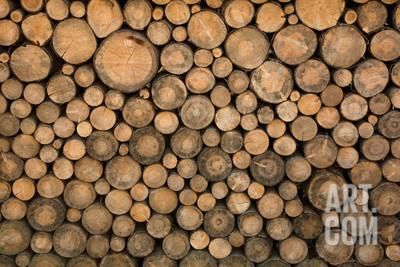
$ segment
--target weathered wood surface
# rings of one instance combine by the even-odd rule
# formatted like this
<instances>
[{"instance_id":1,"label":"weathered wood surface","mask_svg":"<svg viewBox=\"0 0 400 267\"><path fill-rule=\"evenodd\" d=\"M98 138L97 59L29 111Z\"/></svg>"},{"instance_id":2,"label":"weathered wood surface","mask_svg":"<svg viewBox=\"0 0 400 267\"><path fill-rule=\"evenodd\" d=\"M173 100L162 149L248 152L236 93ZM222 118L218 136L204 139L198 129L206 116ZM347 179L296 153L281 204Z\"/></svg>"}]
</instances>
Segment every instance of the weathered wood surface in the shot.
<instances>
[{"instance_id":1,"label":"weathered wood surface","mask_svg":"<svg viewBox=\"0 0 400 267\"><path fill-rule=\"evenodd\" d=\"M133 267L138 266L193 267L287 267L368 266L391 267L400 266L400 76L400 4L396 0L80 0L0 0L0 266ZM359 228L343 230L344 236L332 246L324 235L330 226L339 232L335 219L344 228L349 217L362 218L378 218L378 242L374 244L349 244L342 239L348 235L363 235ZM345 203L343 184L357 185L354 211L326 211L330 186L339 186L338 204ZM359 188L366 184L372 185L368 195ZM368 212L360 213L362 205L368 205Z\"/></svg>"}]
</instances>

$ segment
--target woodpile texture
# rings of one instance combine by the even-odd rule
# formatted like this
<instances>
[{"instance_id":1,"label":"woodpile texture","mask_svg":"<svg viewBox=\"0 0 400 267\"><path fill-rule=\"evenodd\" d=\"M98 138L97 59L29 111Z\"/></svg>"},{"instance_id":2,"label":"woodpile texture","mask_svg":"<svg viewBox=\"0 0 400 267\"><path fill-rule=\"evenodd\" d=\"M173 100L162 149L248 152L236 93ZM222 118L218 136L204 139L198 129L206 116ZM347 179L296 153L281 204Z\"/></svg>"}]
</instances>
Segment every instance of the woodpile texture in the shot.
<instances>
[{"instance_id":1,"label":"woodpile texture","mask_svg":"<svg viewBox=\"0 0 400 267\"><path fill-rule=\"evenodd\" d=\"M0 267L39 267L218 267L317 267L400 266L400 5L396 0L62 0L0 0ZM343 223L347 216L378 217L378 243L370 245L348 244L341 238L336 245L328 244L324 234L332 218ZM369 199L358 189L355 200L357 210L366 204L375 214L326 212L329 185L341 186L346 184L360 185L371 184ZM345 196L340 195L339 202L345 204Z\"/></svg>"}]
</instances>

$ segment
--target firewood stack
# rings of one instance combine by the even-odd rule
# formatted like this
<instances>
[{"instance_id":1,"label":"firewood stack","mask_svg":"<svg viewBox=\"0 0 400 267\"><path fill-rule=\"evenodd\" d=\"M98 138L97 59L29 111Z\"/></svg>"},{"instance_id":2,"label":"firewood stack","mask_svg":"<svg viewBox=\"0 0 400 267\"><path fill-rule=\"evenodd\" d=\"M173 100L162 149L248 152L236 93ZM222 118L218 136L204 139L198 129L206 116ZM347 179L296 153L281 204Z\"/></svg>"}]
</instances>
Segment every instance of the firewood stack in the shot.
<instances>
[{"instance_id":1,"label":"firewood stack","mask_svg":"<svg viewBox=\"0 0 400 267\"><path fill-rule=\"evenodd\" d=\"M120 0L0 0L0 267L39 267L155 267L285 267L370 266L391 267L400 266L400 63L400 8L395 0ZM355 203L358 208L367 203L378 220L378 244L328 244L324 234L330 217L341 221L355 213L325 212L330 185L371 184L368 198L359 189ZM337 227L332 232L344 231Z\"/></svg>"}]
</instances>

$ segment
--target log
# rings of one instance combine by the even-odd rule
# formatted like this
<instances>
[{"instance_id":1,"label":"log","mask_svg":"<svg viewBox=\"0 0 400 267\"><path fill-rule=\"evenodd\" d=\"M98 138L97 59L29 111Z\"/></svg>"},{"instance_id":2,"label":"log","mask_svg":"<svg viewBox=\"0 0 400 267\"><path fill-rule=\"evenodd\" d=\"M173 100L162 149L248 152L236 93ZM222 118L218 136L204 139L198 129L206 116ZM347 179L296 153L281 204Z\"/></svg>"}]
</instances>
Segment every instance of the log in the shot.
<instances>
[{"instance_id":1,"label":"log","mask_svg":"<svg viewBox=\"0 0 400 267\"><path fill-rule=\"evenodd\" d=\"M345 182L344 178L332 172L328 171L320 171L314 175L311 179L307 188L307 193L310 203L316 208L322 210L326 210L327 203L329 192L323 187L330 186L335 187L338 193L339 199L339 203L343 203L343 198L342 194L343 190L343 186Z\"/></svg>"},{"instance_id":2,"label":"log","mask_svg":"<svg viewBox=\"0 0 400 267\"><path fill-rule=\"evenodd\" d=\"M82 181L87 182L94 182L98 180L101 176L103 173L103 167L100 162L88 156L85 156L74 163L74 175L79 179Z\"/></svg>"},{"instance_id":3,"label":"log","mask_svg":"<svg viewBox=\"0 0 400 267\"><path fill-rule=\"evenodd\" d=\"M371 1L359 6L357 10L358 18L357 20L358 24L363 31L368 34L376 31L383 27L388 15L387 9L386 9L385 5L377 1ZM371 13L376 14L376 16L371 17Z\"/></svg>"},{"instance_id":4,"label":"log","mask_svg":"<svg viewBox=\"0 0 400 267\"><path fill-rule=\"evenodd\" d=\"M98 106L102 104L105 96L104 95L104 89L101 85L97 84L95 84L93 85L88 87L85 91L83 95L84 104L94 107ZM79 84L79 82L76 83ZM89 113L89 112L90 111L86 112Z\"/></svg>"},{"instance_id":5,"label":"log","mask_svg":"<svg viewBox=\"0 0 400 267\"><path fill-rule=\"evenodd\" d=\"M383 183L376 187L371 193L371 205L376 208L378 213L384 215L393 215L398 212L398 208L397 204L399 195L399 189L396 184L387 182L388 183Z\"/></svg>"},{"instance_id":6,"label":"log","mask_svg":"<svg viewBox=\"0 0 400 267\"><path fill-rule=\"evenodd\" d=\"M335 108L329 107L322 107L318 112L316 116L316 120L317 122L322 128L327 129L331 129L333 128L339 123L340 119L340 115L339 111Z\"/></svg>"},{"instance_id":7,"label":"log","mask_svg":"<svg viewBox=\"0 0 400 267\"><path fill-rule=\"evenodd\" d=\"M304 213L297 217L293 219L293 228L296 235L302 239L315 239L322 233L323 229L323 223L319 214L311 210L306 210Z\"/></svg>"},{"instance_id":8,"label":"log","mask_svg":"<svg viewBox=\"0 0 400 267\"><path fill-rule=\"evenodd\" d=\"M76 86L73 80L73 79L68 76L60 74L57 75L53 76L52 76L48 82L47 87L47 94L51 100L55 103L59 104L63 104L69 102L75 97L76 93Z\"/></svg>"},{"instance_id":9,"label":"log","mask_svg":"<svg viewBox=\"0 0 400 267\"><path fill-rule=\"evenodd\" d=\"M215 84L215 78L213 74L210 69L206 68L199 68L195 67L190 70L186 76L185 83L189 91L193 93L198 94L205 93L211 90Z\"/></svg>"},{"instance_id":10,"label":"log","mask_svg":"<svg viewBox=\"0 0 400 267\"><path fill-rule=\"evenodd\" d=\"M153 78L158 67L157 52L156 48L143 36L128 30L123 30L113 33L104 40L97 51L94 57L94 67L100 79L108 86L112 88L126 93L136 91ZM114 59L118 63L115 66L107 62ZM119 51L120 55L114 55L112 51ZM132 52L135 52L136 57L131 57ZM120 74L118 75L114 74L116 70ZM123 79L119 78L122 73L123 75Z\"/></svg>"},{"instance_id":11,"label":"log","mask_svg":"<svg viewBox=\"0 0 400 267\"><path fill-rule=\"evenodd\" d=\"M376 60L370 59L358 65L355 71L353 79L354 81L354 85L357 91L361 96L366 97L371 97L383 91L387 84L389 80L389 72L385 64L380 61ZM374 78L371 80L369 79Z\"/></svg>"},{"instance_id":12,"label":"log","mask_svg":"<svg viewBox=\"0 0 400 267\"><path fill-rule=\"evenodd\" d=\"M279 31L284 25L286 21L285 15L282 9L281 5L275 2L263 3L266 1L263 1L258 4L262 4L258 9L256 15L256 19L255 17L257 27L264 32L271 33Z\"/></svg>"},{"instance_id":13,"label":"log","mask_svg":"<svg viewBox=\"0 0 400 267\"><path fill-rule=\"evenodd\" d=\"M208 49L212 49L221 45L225 38L227 34L227 30L225 25L220 17L216 13L206 10L192 15L188 23L187 29L189 38L193 44L200 48Z\"/></svg>"},{"instance_id":14,"label":"log","mask_svg":"<svg viewBox=\"0 0 400 267\"><path fill-rule=\"evenodd\" d=\"M301 64L297 66L295 71L294 76L296 83L303 91L311 93L320 93L325 89L329 82L330 77L328 68L324 63L316 60L310 59Z\"/></svg>"},{"instance_id":15,"label":"log","mask_svg":"<svg viewBox=\"0 0 400 267\"><path fill-rule=\"evenodd\" d=\"M373 136L366 140L362 142L361 147L361 153L368 159L373 161L377 161L382 159L386 157L388 155L390 148L389 142L386 139L379 135L373 135Z\"/></svg>"},{"instance_id":16,"label":"log","mask_svg":"<svg viewBox=\"0 0 400 267\"><path fill-rule=\"evenodd\" d=\"M266 61L260 66L252 72L251 79L251 86L259 98L266 102L275 104L280 103L286 100L289 96L293 88L293 78L291 73L289 69L283 65L277 62L273 61Z\"/></svg>"},{"instance_id":17,"label":"log","mask_svg":"<svg viewBox=\"0 0 400 267\"><path fill-rule=\"evenodd\" d=\"M399 101L399 94L400 92L398 88L391 88L389 92L389 97L392 104L395 108L398 108L400 104ZM392 76L392 81L395 82L397 81L394 81L393 77Z\"/></svg>"},{"instance_id":18,"label":"log","mask_svg":"<svg viewBox=\"0 0 400 267\"><path fill-rule=\"evenodd\" d=\"M41 12L36 14L29 16L22 21L21 25L21 29L24 36L30 41L40 46L42 46L49 42L49 41L52 36L53 32L53 28L51 22L46 13Z\"/></svg>"},{"instance_id":19,"label":"log","mask_svg":"<svg viewBox=\"0 0 400 267\"><path fill-rule=\"evenodd\" d=\"M109 254L107 255L101 260L100 265L102 267L109 267L117 265L119 266L136 267L137 265L136 261L126 254L124 253L117 253L113 254Z\"/></svg>"},{"instance_id":20,"label":"log","mask_svg":"<svg viewBox=\"0 0 400 267\"><path fill-rule=\"evenodd\" d=\"M212 122L214 115L215 110L212 104L208 98L198 95L200 96L192 96L187 99L181 109L180 114L183 124L189 128L197 130L202 129L208 126Z\"/></svg>"},{"instance_id":21,"label":"log","mask_svg":"<svg viewBox=\"0 0 400 267\"><path fill-rule=\"evenodd\" d=\"M208 180L214 182L223 180L227 177L230 172L232 168L232 163L231 159L228 154L220 149L216 148L206 148L199 154L197 162L200 173Z\"/></svg>"},{"instance_id":22,"label":"log","mask_svg":"<svg viewBox=\"0 0 400 267\"><path fill-rule=\"evenodd\" d=\"M378 125L378 129L381 134L385 137L390 139L394 139L400 137L400 131L397 123L398 117L398 111L391 111L383 115L379 120Z\"/></svg>"},{"instance_id":23,"label":"log","mask_svg":"<svg viewBox=\"0 0 400 267\"><path fill-rule=\"evenodd\" d=\"M81 87L85 87L85 88L89 87L93 84L96 77L96 75L91 65L82 65L77 68L74 73L74 80L77 85Z\"/></svg>"},{"instance_id":24,"label":"log","mask_svg":"<svg viewBox=\"0 0 400 267\"><path fill-rule=\"evenodd\" d=\"M64 0L48 0L46 4L46 13L49 14L49 17L54 20L59 21L61 21L67 18L69 14L68 3Z\"/></svg>"},{"instance_id":25,"label":"log","mask_svg":"<svg viewBox=\"0 0 400 267\"><path fill-rule=\"evenodd\" d=\"M19 80L14 78L11 78L7 80L1 85L1 92L3 93L4 97L10 100L17 100L21 95L23 91L23 85Z\"/></svg>"},{"instance_id":26,"label":"log","mask_svg":"<svg viewBox=\"0 0 400 267\"><path fill-rule=\"evenodd\" d=\"M358 262L366 266L373 266L379 264L383 259L384 255L384 251L381 245L360 245L355 248L354 253L356 258Z\"/></svg>"},{"instance_id":27,"label":"log","mask_svg":"<svg viewBox=\"0 0 400 267\"><path fill-rule=\"evenodd\" d=\"M135 223L129 216L125 215L119 215L121 216L116 216L112 223L112 232L116 235L120 237L127 237L133 233L136 227Z\"/></svg>"},{"instance_id":28,"label":"log","mask_svg":"<svg viewBox=\"0 0 400 267\"><path fill-rule=\"evenodd\" d=\"M229 189L227 185L223 182L217 182L213 184L211 190L213 196L217 199L222 199L228 195Z\"/></svg>"},{"instance_id":29,"label":"log","mask_svg":"<svg viewBox=\"0 0 400 267\"><path fill-rule=\"evenodd\" d=\"M271 219L279 217L282 213L284 208L284 204L283 200L277 193L273 192L267 192L263 197L258 200L257 204L257 208L261 216L266 219Z\"/></svg>"},{"instance_id":30,"label":"log","mask_svg":"<svg viewBox=\"0 0 400 267\"><path fill-rule=\"evenodd\" d=\"M268 259L271 253L273 243L271 239L260 237L251 237L246 241L244 249L244 253L247 258L252 262L256 263L260 263Z\"/></svg>"},{"instance_id":31,"label":"log","mask_svg":"<svg viewBox=\"0 0 400 267\"><path fill-rule=\"evenodd\" d=\"M184 178L179 175L174 174L167 176L167 182L168 188L174 191L179 191L183 189L185 184L184 179ZM191 188L193 189L193 187L191 184Z\"/></svg>"},{"instance_id":32,"label":"log","mask_svg":"<svg viewBox=\"0 0 400 267\"><path fill-rule=\"evenodd\" d=\"M255 9L252 3L248 1L237 0L233 0L225 4L223 9L224 13L224 17L225 21L230 27L235 28L240 28L250 23L254 15L255 11ZM240 10L239 12L237 11Z\"/></svg>"},{"instance_id":33,"label":"log","mask_svg":"<svg viewBox=\"0 0 400 267\"><path fill-rule=\"evenodd\" d=\"M217 206L211 210L206 212L204 216L204 229L207 234L211 237L215 238L220 237L226 237L233 231L234 225L234 217L232 213L228 210L222 206Z\"/></svg>"},{"instance_id":34,"label":"log","mask_svg":"<svg viewBox=\"0 0 400 267\"><path fill-rule=\"evenodd\" d=\"M139 258L145 257L151 254L151 253L154 249L154 246L155 242L153 238L144 231L142 229L141 231L137 231L133 233L133 234L129 239L127 245L127 249L130 254L134 257L141 257Z\"/></svg>"},{"instance_id":35,"label":"log","mask_svg":"<svg viewBox=\"0 0 400 267\"><path fill-rule=\"evenodd\" d=\"M215 77L220 78L225 78L229 76L233 69L233 65L230 59L226 57L220 57L214 60L212 67L212 71Z\"/></svg>"},{"instance_id":36,"label":"log","mask_svg":"<svg viewBox=\"0 0 400 267\"><path fill-rule=\"evenodd\" d=\"M143 265L143 266L148 267L156 265L157 267L157 265L169 267L173 267L177 266L176 262L167 257L162 251L158 249L148 256L144 258Z\"/></svg>"},{"instance_id":37,"label":"log","mask_svg":"<svg viewBox=\"0 0 400 267\"><path fill-rule=\"evenodd\" d=\"M0 231L1 235L0 242L1 246L0 253L4 255L15 255L23 251L29 247L29 243L31 236L31 231L29 227L26 223L18 221L5 221L0 224Z\"/></svg>"},{"instance_id":38,"label":"log","mask_svg":"<svg viewBox=\"0 0 400 267\"><path fill-rule=\"evenodd\" d=\"M103 131L95 131L87 139L85 144L87 152L90 156L97 160L101 161L105 161L111 159L117 152L118 147L118 143L114 136L111 133Z\"/></svg>"},{"instance_id":39,"label":"log","mask_svg":"<svg viewBox=\"0 0 400 267\"><path fill-rule=\"evenodd\" d=\"M185 100L187 95L185 86L183 82L175 76L170 75L164 76L158 79L153 83L152 90L152 94L154 98L155 104L160 108L166 110L171 110L179 107L183 104ZM148 103L142 101L144 103ZM147 111L148 113L151 111Z\"/></svg>"},{"instance_id":40,"label":"log","mask_svg":"<svg viewBox=\"0 0 400 267\"><path fill-rule=\"evenodd\" d=\"M293 225L289 219L284 217L278 217L269 221L266 226L266 230L269 236L274 240L280 241L283 240L287 239L291 234L293 230Z\"/></svg>"},{"instance_id":41,"label":"log","mask_svg":"<svg viewBox=\"0 0 400 267\"><path fill-rule=\"evenodd\" d=\"M0 18L4 18L5 17L15 8L12 1L4 0L2 0L0 3L0 7L1 12L0 14Z\"/></svg>"},{"instance_id":42,"label":"log","mask_svg":"<svg viewBox=\"0 0 400 267\"><path fill-rule=\"evenodd\" d=\"M400 150L399 145L400 147L399 140L397 139L391 142L391 154L396 158L400 158Z\"/></svg>"},{"instance_id":43,"label":"log","mask_svg":"<svg viewBox=\"0 0 400 267\"><path fill-rule=\"evenodd\" d=\"M344 21L345 19L346 24L353 24L357 21L358 17L358 16L357 12L353 9L347 9L344 16Z\"/></svg>"},{"instance_id":44,"label":"log","mask_svg":"<svg viewBox=\"0 0 400 267\"><path fill-rule=\"evenodd\" d=\"M393 182L397 182L399 179L399 171L397 166L398 162L398 159L392 158L388 158L382 165L382 173L383 175L388 181Z\"/></svg>"},{"instance_id":45,"label":"log","mask_svg":"<svg viewBox=\"0 0 400 267\"><path fill-rule=\"evenodd\" d=\"M230 33L227 38L225 42L225 50L227 55L232 61L232 63L243 69L255 69L261 65L265 60L270 47L270 43L267 37L265 37L263 33L257 29L252 27L244 27Z\"/></svg>"},{"instance_id":46,"label":"log","mask_svg":"<svg viewBox=\"0 0 400 267\"><path fill-rule=\"evenodd\" d=\"M77 222L82 219L82 214L80 210L74 208L70 208L67 210L66 217L67 221L72 222Z\"/></svg>"},{"instance_id":47,"label":"log","mask_svg":"<svg viewBox=\"0 0 400 267\"><path fill-rule=\"evenodd\" d=\"M189 7L186 2L175 0L173 0L166 5L165 10L165 15L166 17L172 24L177 25L181 25L187 23L190 17L190 11Z\"/></svg>"},{"instance_id":48,"label":"log","mask_svg":"<svg viewBox=\"0 0 400 267\"><path fill-rule=\"evenodd\" d=\"M279 31L275 37L272 45L277 57L285 63L291 65L297 65L303 63L309 59L314 53L317 47L317 38L315 33L311 29L307 27L302 24L296 25L290 25ZM274 6L271 3L270 6ZM264 6L269 3L262 5Z\"/></svg>"},{"instance_id":49,"label":"log","mask_svg":"<svg viewBox=\"0 0 400 267\"><path fill-rule=\"evenodd\" d=\"M37 254L33 256L31 261L30 266L37 267L41 266L46 265L61 267L65 265L65 261L58 255L50 252L51 253L41 254Z\"/></svg>"},{"instance_id":50,"label":"log","mask_svg":"<svg viewBox=\"0 0 400 267\"><path fill-rule=\"evenodd\" d=\"M158 213L163 214L168 214L175 210L178 204L178 199L176 193L169 189L165 187L161 187L150 192L149 199L149 204L152 209ZM161 198L163 201L163 203L160 202Z\"/></svg>"},{"instance_id":51,"label":"log","mask_svg":"<svg viewBox=\"0 0 400 267\"><path fill-rule=\"evenodd\" d=\"M170 258L174 260L179 260L183 258L189 253L190 247L189 239L186 233L182 231L178 230L174 230L165 237L162 242L162 248L165 254Z\"/></svg>"},{"instance_id":52,"label":"log","mask_svg":"<svg viewBox=\"0 0 400 267\"><path fill-rule=\"evenodd\" d=\"M390 245L386 247L385 252L386 256L391 260L394 261L398 261L399 259L399 246L397 245Z\"/></svg>"},{"instance_id":53,"label":"log","mask_svg":"<svg viewBox=\"0 0 400 267\"><path fill-rule=\"evenodd\" d=\"M14 74L22 81L26 82L39 81L45 79L49 75L51 67L52 62L49 54L42 48L38 46L32 45L28 45L19 47L12 52L10 59L10 66Z\"/></svg>"},{"instance_id":54,"label":"log","mask_svg":"<svg viewBox=\"0 0 400 267\"><path fill-rule=\"evenodd\" d=\"M118 189L123 190L130 189L133 185L137 183L139 179L142 174L141 166L129 156L117 156L107 163L105 171L105 176L108 182L114 187Z\"/></svg>"},{"instance_id":55,"label":"log","mask_svg":"<svg viewBox=\"0 0 400 267\"><path fill-rule=\"evenodd\" d=\"M85 120L89 117L90 109L88 105L81 99L79 98L75 98L75 99L68 103L66 109L66 116L72 121L78 123Z\"/></svg>"},{"instance_id":56,"label":"log","mask_svg":"<svg viewBox=\"0 0 400 267\"><path fill-rule=\"evenodd\" d=\"M0 197L0 201L3 202L7 200L10 196L12 191L11 185L7 182L5 181L1 181L0 184L1 192Z\"/></svg>"},{"instance_id":57,"label":"log","mask_svg":"<svg viewBox=\"0 0 400 267\"><path fill-rule=\"evenodd\" d=\"M284 135L284 134L286 130L286 123L279 119L273 119L267 126L267 132L270 137L274 138L278 138Z\"/></svg>"},{"instance_id":58,"label":"log","mask_svg":"<svg viewBox=\"0 0 400 267\"><path fill-rule=\"evenodd\" d=\"M17 24L14 22L10 20L6 19L2 19L0 22L1 30L2 28L1 33L0 44L3 46L8 46L12 45L17 42L20 38L20 30Z\"/></svg>"},{"instance_id":59,"label":"log","mask_svg":"<svg viewBox=\"0 0 400 267\"><path fill-rule=\"evenodd\" d=\"M343 148L338 149L338 153L336 161L340 167L341 167L344 169L349 169L355 166L357 163L359 159L359 153L352 147L347 147Z\"/></svg>"},{"instance_id":60,"label":"log","mask_svg":"<svg viewBox=\"0 0 400 267\"><path fill-rule=\"evenodd\" d=\"M377 163L370 161L364 160L362 160L359 162L351 169L350 176L352 183L357 184L371 184L372 187L376 187L381 181L382 177L382 172Z\"/></svg>"},{"instance_id":61,"label":"log","mask_svg":"<svg viewBox=\"0 0 400 267\"><path fill-rule=\"evenodd\" d=\"M100 235L93 235L88 239L86 251L90 257L95 259L98 258L102 258L107 255L109 248L109 242L107 237Z\"/></svg>"},{"instance_id":62,"label":"log","mask_svg":"<svg viewBox=\"0 0 400 267\"><path fill-rule=\"evenodd\" d=\"M127 1L124 7L123 12L124 18L126 22L129 26L130 27L135 30L142 30L150 23L151 19L152 11L152 7L149 1L145 0L130 0L132 1Z\"/></svg>"},{"instance_id":63,"label":"log","mask_svg":"<svg viewBox=\"0 0 400 267\"><path fill-rule=\"evenodd\" d=\"M291 101L287 101L280 103L277 107L276 112L278 116L281 120L285 122L289 122L293 121L296 117L298 113L298 109L296 103L295 103Z\"/></svg>"},{"instance_id":64,"label":"log","mask_svg":"<svg viewBox=\"0 0 400 267\"><path fill-rule=\"evenodd\" d=\"M337 85L341 87L345 87L350 85L352 81L352 74L350 70L346 69L337 69L333 74L333 79Z\"/></svg>"},{"instance_id":65,"label":"log","mask_svg":"<svg viewBox=\"0 0 400 267\"><path fill-rule=\"evenodd\" d=\"M52 41L52 45L57 55L67 62L71 64L79 64L85 62L92 57L97 47L97 43L94 35L91 29L87 23L83 20L72 18L63 21L57 25L54 31Z\"/></svg>"},{"instance_id":66,"label":"log","mask_svg":"<svg viewBox=\"0 0 400 267\"><path fill-rule=\"evenodd\" d=\"M66 257L75 257L81 254L85 250L87 241L87 235L81 227L71 224L64 224L58 228L54 233L53 238L53 244L55 252L61 256ZM70 243L66 240L74 240L74 243Z\"/></svg>"},{"instance_id":67,"label":"log","mask_svg":"<svg viewBox=\"0 0 400 267\"><path fill-rule=\"evenodd\" d=\"M27 217L28 221L31 227L38 231L42 231L49 232L53 231L60 227L64 220L66 211L64 205L60 201L56 199L37 198L28 206Z\"/></svg>"},{"instance_id":68,"label":"log","mask_svg":"<svg viewBox=\"0 0 400 267\"><path fill-rule=\"evenodd\" d=\"M353 245L348 245L343 242L343 238L340 232L342 230L333 230L331 234L339 236L338 240L339 240L338 244L334 245L327 244L323 234L320 235L317 241L316 245L316 249L319 256L330 264L336 265L344 263L349 260L353 253L354 247Z\"/></svg>"},{"instance_id":69,"label":"log","mask_svg":"<svg viewBox=\"0 0 400 267\"><path fill-rule=\"evenodd\" d=\"M1 210L2 217L7 220L11 221L15 221L20 220L26 216L27 210L26 204L20 200L12 197L2 203Z\"/></svg>"},{"instance_id":70,"label":"log","mask_svg":"<svg viewBox=\"0 0 400 267\"><path fill-rule=\"evenodd\" d=\"M250 170L252 175L255 180L267 186L272 186L276 185L283 179L285 166L284 167L284 162L280 156L271 151L268 151L263 154L254 157L252 162L250 166Z\"/></svg>"},{"instance_id":71,"label":"log","mask_svg":"<svg viewBox=\"0 0 400 267\"><path fill-rule=\"evenodd\" d=\"M232 248L230 244L226 239L220 238L216 238L211 241L208 249L210 254L214 257L214 258L219 259L225 258L231 254Z\"/></svg>"},{"instance_id":72,"label":"log","mask_svg":"<svg viewBox=\"0 0 400 267\"><path fill-rule=\"evenodd\" d=\"M160 214L154 214L154 215L150 217L146 226L146 229L149 234L153 237L159 239L163 238L169 234L171 230L172 226L170 218L168 216Z\"/></svg>"},{"instance_id":73,"label":"log","mask_svg":"<svg viewBox=\"0 0 400 267\"><path fill-rule=\"evenodd\" d=\"M296 144L294 139L288 135L284 135L275 140L275 141L273 145L273 149L278 155L283 156L289 156L293 154L296 150Z\"/></svg>"},{"instance_id":74,"label":"log","mask_svg":"<svg viewBox=\"0 0 400 267\"><path fill-rule=\"evenodd\" d=\"M82 215L82 225L90 234L97 235L105 234L111 228L112 224L112 215L101 203L95 203L85 209Z\"/></svg>"},{"instance_id":75,"label":"log","mask_svg":"<svg viewBox=\"0 0 400 267\"><path fill-rule=\"evenodd\" d=\"M279 248L279 252L282 259L291 264L295 264L299 263L305 259L307 257L308 253L308 248L306 243L301 239L294 236L292 236L285 240L280 243Z\"/></svg>"},{"instance_id":76,"label":"log","mask_svg":"<svg viewBox=\"0 0 400 267\"><path fill-rule=\"evenodd\" d=\"M91 0L87 6L87 19L88 23L97 37L100 38L104 38L113 32L118 30L122 26L123 22L123 15L119 5L117 1L113 0L104 1L98 0Z\"/></svg>"},{"instance_id":77,"label":"log","mask_svg":"<svg viewBox=\"0 0 400 267\"><path fill-rule=\"evenodd\" d=\"M93 187L91 183L84 182L77 180L73 180L66 184L63 195L65 203L70 207L78 209L82 209L86 208L94 202L96 195Z\"/></svg>"},{"instance_id":78,"label":"log","mask_svg":"<svg viewBox=\"0 0 400 267\"><path fill-rule=\"evenodd\" d=\"M291 266L280 258L278 257L273 257L264 262L259 264L259 266L264 267L286 267Z\"/></svg>"},{"instance_id":79,"label":"log","mask_svg":"<svg viewBox=\"0 0 400 267\"><path fill-rule=\"evenodd\" d=\"M319 258L307 258L299 264L297 265L300 267L313 266L313 265L317 266L326 267L328 266L324 261ZM341 267L345 267L345 265L340 265Z\"/></svg>"},{"instance_id":80,"label":"log","mask_svg":"<svg viewBox=\"0 0 400 267\"><path fill-rule=\"evenodd\" d=\"M179 193L179 202L184 205L193 205L196 203L197 199L197 194L192 190L187 188L183 190Z\"/></svg>"},{"instance_id":81,"label":"log","mask_svg":"<svg viewBox=\"0 0 400 267\"><path fill-rule=\"evenodd\" d=\"M141 128L149 124L153 119L155 114L153 104L147 100L139 98L130 98L126 103L123 109L122 114L126 122L130 125L134 127L139 127Z\"/></svg>"},{"instance_id":82,"label":"log","mask_svg":"<svg viewBox=\"0 0 400 267\"><path fill-rule=\"evenodd\" d=\"M113 188L106 196L105 201L105 205L108 210L113 214L117 215L121 215L126 213L131 209L132 203L133 202L129 194L125 191L114 189Z\"/></svg>"},{"instance_id":83,"label":"log","mask_svg":"<svg viewBox=\"0 0 400 267\"><path fill-rule=\"evenodd\" d=\"M11 136L15 135L19 131L20 125L20 120L12 114L8 113L2 113L4 114L0 114L0 121L1 129L0 134L2 134L4 136Z\"/></svg>"},{"instance_id":84,"label":"log","mask_svg":"<svg viewBox=\"0 0 400 267\"><path fill-rule=\"evenodd\" d=\"M3 82L7 80L10 76L10 74L11 72L9 67L7 63L1 63L0 61L0 81ZM6 103L2 103L2 109L4 108L5 104Z\"/></svg>"},{"instance_id":85,"label":"log","mask_svg":"<svg viewBox=\"0 0 400 267\"><path fill-rule=\"evenodd\" d=\"M167 44L170 41L172 28L170 24L166 21L164 20L160 20L162 21L154 21L150 23L147 29L146 33L148 38L151 42L152 43L159 46Z\"/></svg>"},{"instance_id":86,"label":"log","mask_svg":"<svg viewBox=\"0 0 400 267\"><path fill-rule=\"evenodd\" d=\"M229 76L228 78L228 82L227 82L229 89L233 92L231 93L238 94L243 93L247 88L249 84L249 78L246 73L240 70L233 70Z\"/></svg>"},{"instance_id":87,"label":"log","mask_svg":"<svg viewBox=\"0 0 400 267\"><path fill-rule=\"evenodd\" d=\"M355 27L351 26L344 26L337 26L327 30L323 37L321 45L321 51L322 59L329 65L333 67L346 69L350 67L360 60L363 56L366 50L366 42L362 35Z\"/></svg>"},{"instance_id":88,"label":"log","mask_svg":"<svg viewBox=\"0 0 400 267\"><path fill-rule=\"evenodd\" d=\"M309 27L314 29L320 31L324 30L336 25L345 7L345 1L341 0L330 1L326 0L319 2L314 6L314 2L309 0L301 0L295 3L296 10L299 17L302 22Z\"/></svg>"},{"instance_id":89,"label":"log","mask_svg":"<svg viewBox=\"0 0 400 267\"><path fill-rule=\"evenodd\" d=\"M160 57L160 62L163 67L169 72L173 74L180 75L189 71L193 64L194 60L194 56L192 51L189 46L181 43L172 43L165 46L161 52Z\"/></svg>"},{"instance_id":90,"label":"log","mask_svg":"<svg viewBox=\"0 0 400 267\"><path fill-rule=\"evenodd\" d=\"M37 232L32 235L32 238L30 242L30 246L33 251L33 252L41 254L47 253L51 251L52 247L52 238L51 234L44 232Z\"/></svg>"},{"instance_id":91,"label":"log","mask_svg":"<svg viewBox=\"0 0 400 267\"><path fill-rule=\"evenodd\" d=\"M193 266L195 267L206 266L215 267L217 266L217 262L210 254L205 251L192 251L187 255L180 261L180 265L183 267Z\"/></svg>"},{"instance_id":92,"label":"log","mask_svg":"<svg viewBox=\"0 0 400 267\"><path fill-rule=\"evenodd\" d=\"M70 11L71 15L77 18L82 18L86 13L86 8L83 2L78 0L74 1L73 1L70 6Z\"/></svg>"},{"instance_id":93,"label":"log","mask_svg":"<svg viewBox=\"0 0 400 267\"><path fill-rule=\"evenodd\" d=\"M298 140L301 141L309 141L313 139L316 136L318 129L316 122L311 118L307 116L299 116L291 123L290 127L292 135Z\"/></svg>"},{"instance_id":94,"label":"log","mask_svg":"<svg viewBox=\"0 0 400 267\"><path fill-rule=\"evenodd\" d=\"M396 48L400 40L400 36L397 31L389 29L385 29L375 34L371 41L370 48L371 52L374 56L376 58L383 61L391 61L397 59L400 55L400 51ZM387 51L385 51L384 48L390 46L394 48Z\"/></svg>"}]
</instances>

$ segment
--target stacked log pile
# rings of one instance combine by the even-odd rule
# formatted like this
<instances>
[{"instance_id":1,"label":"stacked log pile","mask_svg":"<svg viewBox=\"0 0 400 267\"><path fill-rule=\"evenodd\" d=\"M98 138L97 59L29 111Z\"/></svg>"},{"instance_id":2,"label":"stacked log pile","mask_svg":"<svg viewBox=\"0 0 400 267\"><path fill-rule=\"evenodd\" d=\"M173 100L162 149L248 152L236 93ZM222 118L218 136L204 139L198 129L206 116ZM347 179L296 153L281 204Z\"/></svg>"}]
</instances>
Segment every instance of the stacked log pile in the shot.
<instances>
[{"instance_id":1,"label":"stacked log pile","mask_svg":"<svg viewBox=\"0 0 400 267\"><path fill-rule=\"evenodd\" d=\"M247 267L313 267L400 266L400 94L400 7L396 0L102 0L0 0L0 266L105 267L161 266L166 267ZM372 184L369 200L359 191L356 200L357 208L367 202L378 218L378 243L369 245L328 244L324 237L329 217L341 220L351 215L325 211L329 185Z\"/></svg>"}]
</instances>

